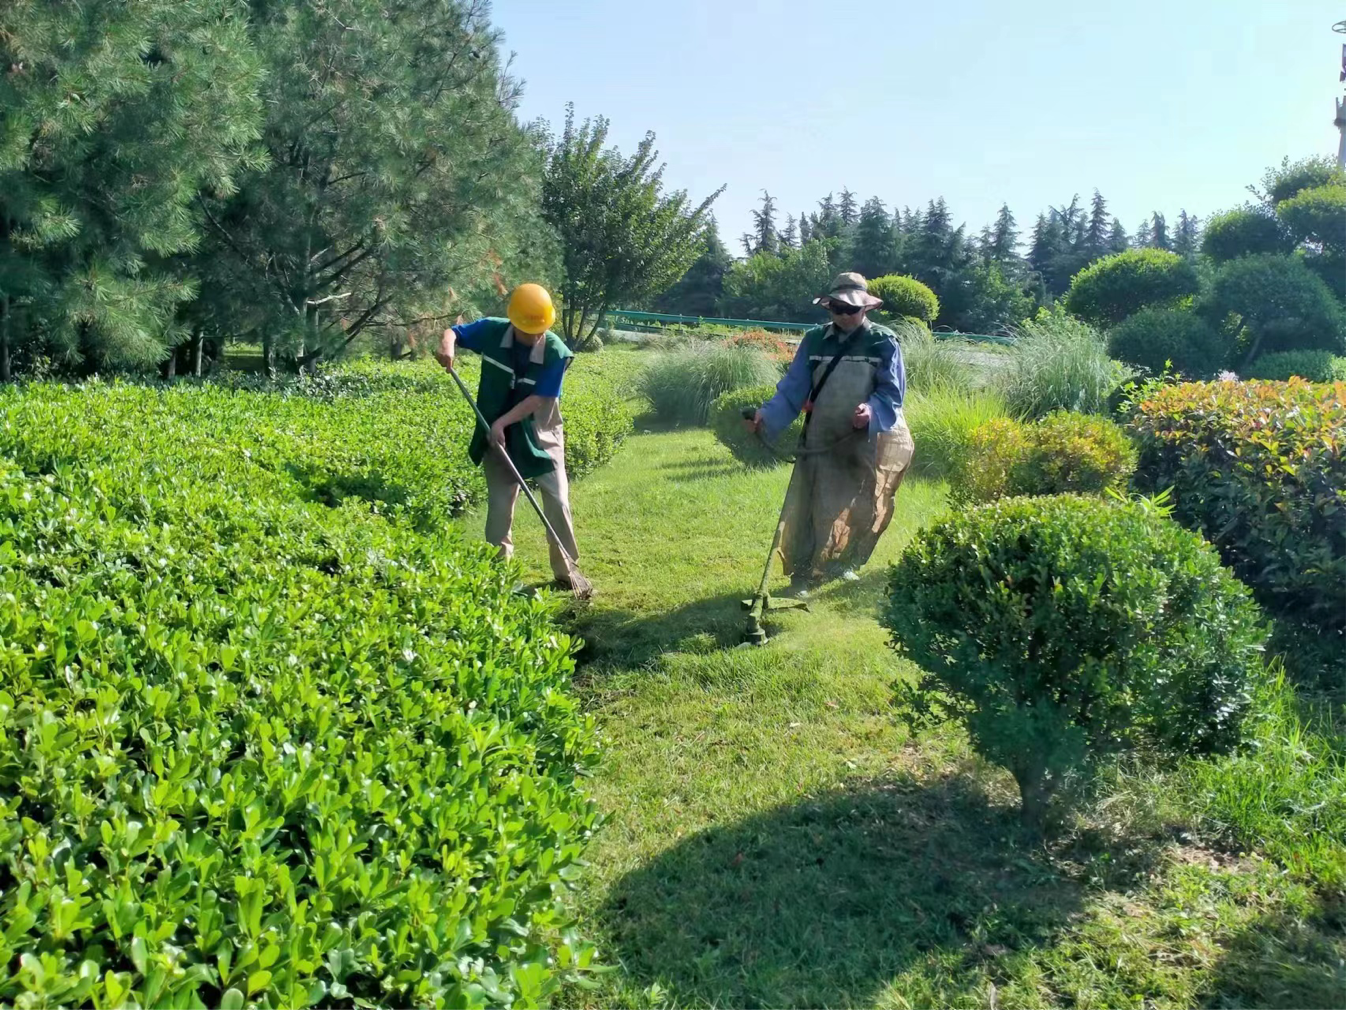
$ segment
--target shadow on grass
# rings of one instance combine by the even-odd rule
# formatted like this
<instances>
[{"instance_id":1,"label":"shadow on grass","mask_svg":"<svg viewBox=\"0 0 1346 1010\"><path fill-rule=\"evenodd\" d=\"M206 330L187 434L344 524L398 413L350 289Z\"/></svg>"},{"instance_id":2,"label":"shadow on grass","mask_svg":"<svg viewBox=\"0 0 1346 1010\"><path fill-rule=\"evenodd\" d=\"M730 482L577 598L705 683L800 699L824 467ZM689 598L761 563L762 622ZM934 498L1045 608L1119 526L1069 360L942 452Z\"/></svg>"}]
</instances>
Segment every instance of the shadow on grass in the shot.
<instances>
[{"instance_id":1,"label":"shadow on grass","mask_svg":"<svg viewBox=\"0 0 1346 1010\"><path fill-rule=\"evenodd\" d=\"M1230 943L1201 1005L1211 1008L1339 1008L1346 1004L1346 907L1339 904L1331 908L1325 906L1307 920L1278 914L1260 918Z\"/></svg>"},{"instance_id":2,"label":"shadow on grass","mask_svg":"<svg viewBox=\"0 0 1346 1010\"><path fill-rule=\"evenodd\" d=\"M689 837L617 882L600 914L607 946L642 985L657 983L669 990L675 1004L704 1003L733 1007L868 1005L895 976L932 954L949 970L1045 943L1082 903L1079 887L1056 874L1034 850L1020 845L1014 813L991 807L967 780L952 778L932 786L906 778L859 785Z\"/></svg>"},{"instance_id":3,"label":"shadow on grass","mask_svg":"<svg viewBox=\"0 0 1346 1010\"><path fill-rule=\"evenodd\" d=\"M663 654L673 652L707 653L733 648L740 645L747 615L740 602L752 595L752 589L746 586L741 592L721 595L693 602L671 611L654 614L624 610L595 610L577 614L572 631L584 640L585 646L578 658L583 665L599 663L637 667L649 664ZM767 621L768 632L774 623Z\"/></svg>"}]
</instances>

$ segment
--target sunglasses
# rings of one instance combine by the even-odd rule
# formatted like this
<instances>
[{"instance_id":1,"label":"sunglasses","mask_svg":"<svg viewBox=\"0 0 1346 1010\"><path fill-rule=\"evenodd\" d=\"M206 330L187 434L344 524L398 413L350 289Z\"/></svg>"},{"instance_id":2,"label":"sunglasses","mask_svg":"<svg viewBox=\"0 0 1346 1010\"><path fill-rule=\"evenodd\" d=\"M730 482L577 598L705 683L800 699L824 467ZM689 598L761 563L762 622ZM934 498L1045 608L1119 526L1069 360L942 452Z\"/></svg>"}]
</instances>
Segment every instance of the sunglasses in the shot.
<instances>
[{"instance_id":1,"label":"sunglasses","mask_svg":"<svg viewBox=\"0 0 1346 1010\"><path fill-rule=\"evenodd\" d=\"M853 306L836 301L829 301L828 306L830 312L836 315L847 316L855 315L862 311L862 308L858 306Z\"/></svg>"}]
</instances>

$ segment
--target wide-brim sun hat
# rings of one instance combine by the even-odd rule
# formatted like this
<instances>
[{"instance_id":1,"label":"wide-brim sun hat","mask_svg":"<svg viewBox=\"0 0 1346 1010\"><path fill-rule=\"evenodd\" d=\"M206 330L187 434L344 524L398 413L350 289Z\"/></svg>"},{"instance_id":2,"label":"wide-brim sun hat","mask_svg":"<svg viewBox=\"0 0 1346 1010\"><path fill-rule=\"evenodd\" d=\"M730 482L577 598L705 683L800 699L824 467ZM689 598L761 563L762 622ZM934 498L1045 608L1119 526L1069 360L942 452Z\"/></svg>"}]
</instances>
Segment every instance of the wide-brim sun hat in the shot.
<instances>
[{"instance_id":1,"label":"wide-brim sun hat","mask_svg":"<svg viewBox=\"0 0 1346 1010\"><path fill-rule=\"evenodd\" d=\"M863 309L873 309L883 304L882 300L869 293L867 279L857 272L843 272L834 279L830 291L814 299L814 304L826 305L832 301Z\"/></svg>"}]
</instances>

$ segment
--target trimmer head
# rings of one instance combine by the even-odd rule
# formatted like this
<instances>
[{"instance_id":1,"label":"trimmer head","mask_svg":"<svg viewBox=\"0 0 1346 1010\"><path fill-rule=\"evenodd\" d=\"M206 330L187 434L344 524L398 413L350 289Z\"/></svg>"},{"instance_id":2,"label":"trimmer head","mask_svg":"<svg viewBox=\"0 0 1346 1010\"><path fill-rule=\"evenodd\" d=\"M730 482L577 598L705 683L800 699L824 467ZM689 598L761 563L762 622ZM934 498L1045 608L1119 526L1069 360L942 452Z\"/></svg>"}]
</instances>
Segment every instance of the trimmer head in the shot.
<instances>
[{"instance_id":1,"label":"trimmer head","mask_svg":"<svg viewBox=\"0 0 1346 1010\"><path fill-rule=\"evenodd\" d=\"M741 601L743 608L749 612L742 638L744 644L763 646L770 640L761 622L767 612L792 609L810 610L806 601L798 600L777 600L764 592L750 599Z\"/></svg>"}]
</instances>

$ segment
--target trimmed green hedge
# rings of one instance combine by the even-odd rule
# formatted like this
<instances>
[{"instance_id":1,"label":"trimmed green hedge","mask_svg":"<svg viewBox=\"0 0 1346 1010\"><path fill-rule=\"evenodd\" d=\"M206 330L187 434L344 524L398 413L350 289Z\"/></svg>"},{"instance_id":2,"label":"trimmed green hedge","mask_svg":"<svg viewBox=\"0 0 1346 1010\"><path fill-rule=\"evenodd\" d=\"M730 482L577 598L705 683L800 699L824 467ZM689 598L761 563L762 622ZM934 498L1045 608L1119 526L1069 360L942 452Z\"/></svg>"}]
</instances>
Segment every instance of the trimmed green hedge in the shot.
<instances>
[{"instance_id":1,"label":"trimmed green hedge","mask_svg":"<svg viewBox=\"0 0 1346 1010\"><path fill-rule=\"evenodd\" d=\"M1320 386L1294 380L1285 383L1219 382L1156 387L1143 391L1134 405L1130 427L1140 446L1135 484L1147 493L1173 488L1176 519L1208 538L1269 609L1346 634L1346 382Z\"/></svg>"},{"instance_id":2,"label":"trimmed green hedge","mask_svg":"<svg viewBox=\"0 0 1346 1010\"><path fill-rule=\"evenodd\" d=\"M546 604L512 595L510 570L441 529L444 511L472 486L425 449L462 443L466 423L434 394L337 395L333 400L202 387L164 390L91 383L81 387L37 385L0 392L0 895L0 1003L165 1006L535 1005L587 965L593 951L571 938L559 902L596 820L578 779L596 758L593 727L567 692L573 644L553 627Z\"/></svg>"},{"instance_id":3,"label":"trimmed green hedge","mask_svg":"<svg viewBox=\"0 0 1346 1010\"><path fill-rule=\"evenodd\" d=\"M1228 359L1232 348L1231 343L1193 311L1168 308L1150 307L1139 311L1112 329L1108 335L1108 354L1115 359L1145 368L1155 375L1163 373L1170 361L1174 370L1195 378L1206 378L1215 374Z\"/></svg>"}]
</instances>

